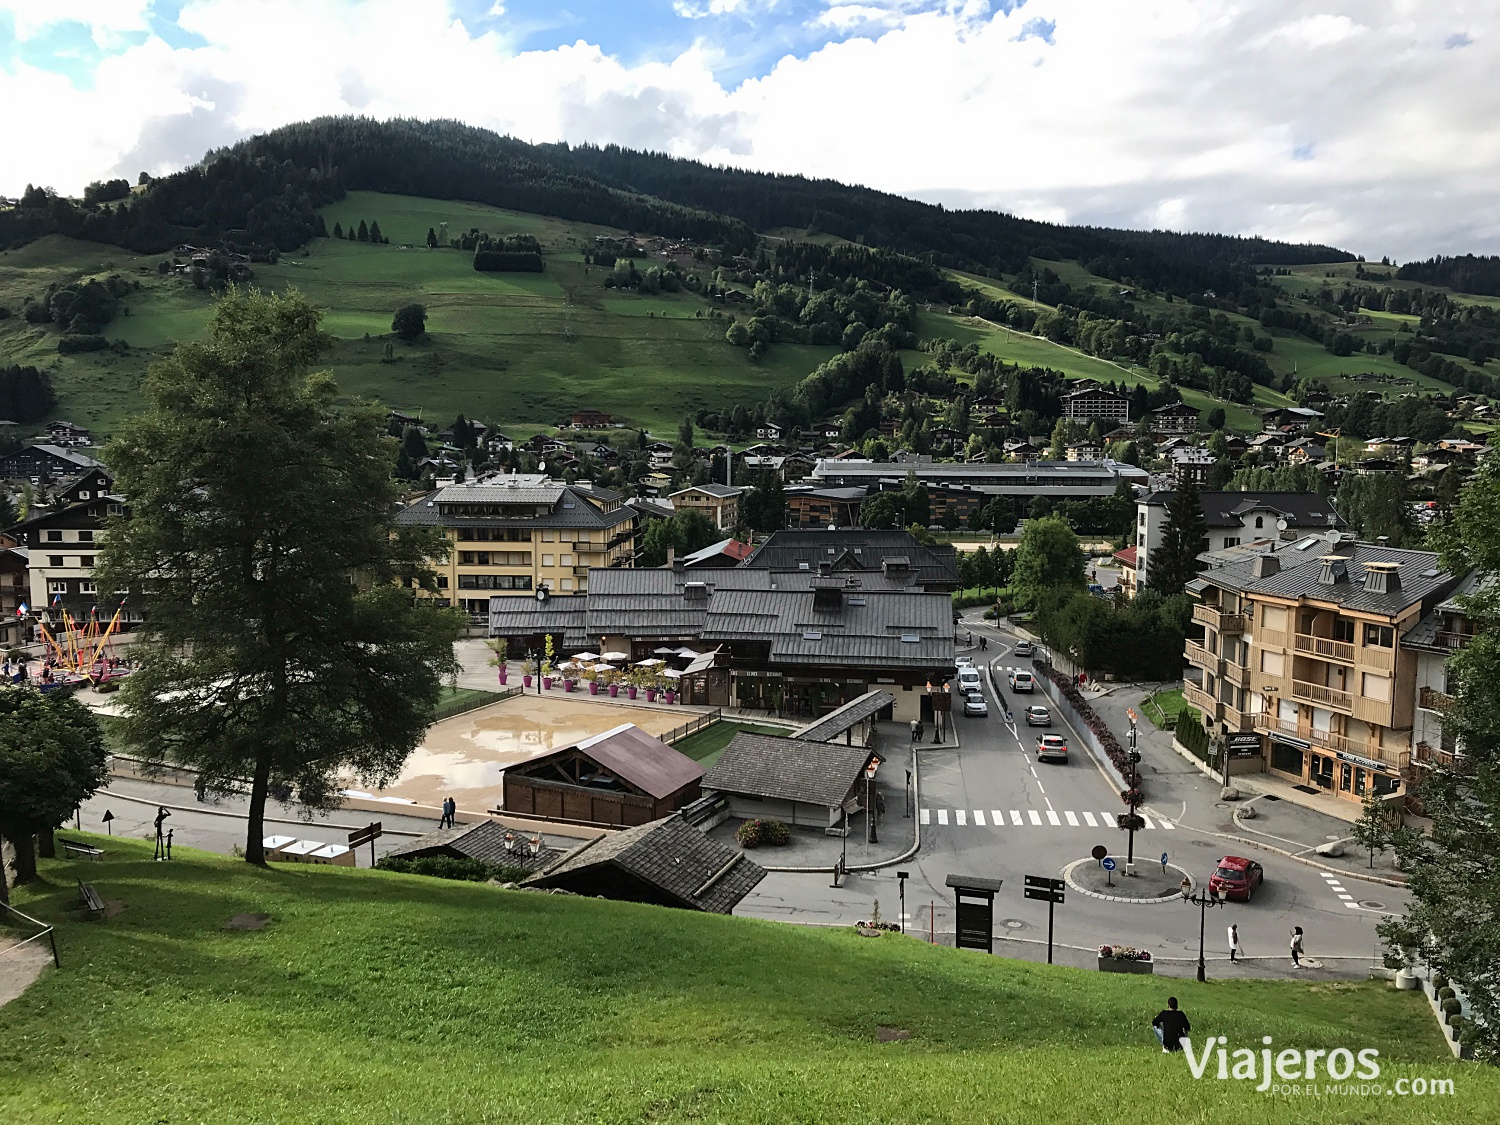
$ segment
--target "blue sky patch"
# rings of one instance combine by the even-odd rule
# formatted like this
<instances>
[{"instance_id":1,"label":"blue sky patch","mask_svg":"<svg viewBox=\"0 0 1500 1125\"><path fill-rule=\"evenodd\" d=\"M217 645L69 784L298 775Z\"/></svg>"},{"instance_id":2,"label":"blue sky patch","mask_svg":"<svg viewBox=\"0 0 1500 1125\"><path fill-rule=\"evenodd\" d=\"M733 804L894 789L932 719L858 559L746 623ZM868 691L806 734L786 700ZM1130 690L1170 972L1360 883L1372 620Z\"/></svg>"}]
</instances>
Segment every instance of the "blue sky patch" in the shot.
<instances>
[{"instance_id":1,"label":"blue sky patch","mask_svg":"<svg viewBox=\"0 0 1500 1125\"><path fill-rule=\"evenodd\" d=\"M1049 45L1054 45L1054 34L1056 27L1056 21L1038 17L1027 21L1022 27L1016 38L1018 42L1033 38L1039 39Z\"/></svg>"}]
</instances>

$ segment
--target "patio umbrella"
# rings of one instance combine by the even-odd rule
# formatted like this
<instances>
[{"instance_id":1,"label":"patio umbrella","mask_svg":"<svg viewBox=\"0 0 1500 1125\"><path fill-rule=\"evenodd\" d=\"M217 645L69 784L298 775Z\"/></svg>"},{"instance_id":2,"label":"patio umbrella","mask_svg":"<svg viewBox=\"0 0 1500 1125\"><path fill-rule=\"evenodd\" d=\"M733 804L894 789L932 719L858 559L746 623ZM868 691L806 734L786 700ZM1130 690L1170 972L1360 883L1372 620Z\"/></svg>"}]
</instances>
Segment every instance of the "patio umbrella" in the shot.
<instances>
[{"instance_id":1,"label":"patio umbrella","mask_svg":"<svg viewBox=\"0 0 1500 1125\"><path fill-rule=\"evenodd\" d=\"M675 669L668 668L663 670L663 674L665 677L674 679L681 678L684 674L683 672Z\"/></svg>"},{"instance_id":2,"label":"patio umbrella","mask_svg":"<svg viewBox=\"0 0 1500 1125\"><path fill-rule=\"evenodd\" d=\"M622 652L614 651L604 653L602 659L607 662L626 661L629 659L629 654Z\"/></svg>"},{"instance_id":3,"label":"patio umbrella","mask_svg":"<svg viewBox=\"0 0 1500 1125\"><path fill-rule=\"evenodd\" d=\"M616 670L612 665L604 663L598 663L593 666L592 670L596 672L611 672Z\"/></svg>"},{"instance_id":4,"label":"patio umbrella","mask_svg":"<svg viewBox=\"0 0 1500 1125\"><path fill-rule=\"evenodd\" d=\"M673 656L678 655L678 649L669 647L664 647L653 650L655 656Z\"/></svg>"},{"instance_id":5,"label":"patio umbrella","mask_svg":"<svg viewBox=\"0 0 1500 1125\"><path fill-rule=\"evenodd\" d=\"M654 667L666 663L661 659L651 658L636 662L636 667Z\"/></svg>"},{"instance_id":6,"label":"patio umbrella","mask_svg":"<svg viewBox=\"0 0 1500 1125\"><path fill-rule=\"evenodd\" d=\"M574 654L574 659L581 662L589 662L598 661L600 658L599 654L585 651Z\"/></svg>"}]
</instances>

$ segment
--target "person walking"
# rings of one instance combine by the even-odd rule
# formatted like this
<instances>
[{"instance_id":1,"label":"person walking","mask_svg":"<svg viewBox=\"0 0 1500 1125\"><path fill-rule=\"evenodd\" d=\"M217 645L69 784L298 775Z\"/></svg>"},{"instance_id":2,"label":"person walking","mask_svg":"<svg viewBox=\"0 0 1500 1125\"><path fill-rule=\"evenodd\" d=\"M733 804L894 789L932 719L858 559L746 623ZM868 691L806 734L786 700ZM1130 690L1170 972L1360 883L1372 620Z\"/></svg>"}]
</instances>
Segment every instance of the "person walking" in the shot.
<instances>
[{"instance_id":1,"label":"person walking","mask_svg":"<svg viewBox=\"0 0 1500 1125\"><path fill-rule=\"evenodd\" d=\"M1236 962L1239 954L1242 950L1238 931L1237 924L1231 924L1228 928L1228 941L1231 961Z\"/></svg>"},{"instance_id":2,"label":"person walking","mask_svg":"<svg viewBox=\"0 0 1500 1125\"><path fill-rule=\"evenodd\" d=\"M913 718L910 723L911 735L911 742L916 743L921 741L923 735L921 719Z\"/></svg>"},{"instance_id":3,"label":"person walking","mask_svg":"<svg viewBox=\"0 0 1500 1125\"><path fill-rule=\"evenodd\" d=\"M1182 1050L1181 1040L1189 1034L1191 1026L1187 1016L1178 1008L1178 999L1174 996L1168 998L1167 1008L1158 1013L1152 1021L1152 1026L1164 1053Z\"/></svg>"},{"instance_id":4,"label":"person walking","mask_svg":"<svg viewBox=\"0 0 1500 1125\"><path fill-rule=\"evenodd\" d=\"M1302 927L1298 926L1293 928L1289 945L1293 968L1301 968L1301 957L1304 951L1304 933Z\"/></svg>"},{"instance_id":5,"label":"person walking","mask_svg":"<svg viewBox=\"0 0 1500 1125\"><path fill-rule=\"evenodd\" d=\"M454 827L454 820L456 812L456 801L450 796L445 798L442 804L442 815L440 821L440 828L450 828Z\"/></svg>"}]
</instances>

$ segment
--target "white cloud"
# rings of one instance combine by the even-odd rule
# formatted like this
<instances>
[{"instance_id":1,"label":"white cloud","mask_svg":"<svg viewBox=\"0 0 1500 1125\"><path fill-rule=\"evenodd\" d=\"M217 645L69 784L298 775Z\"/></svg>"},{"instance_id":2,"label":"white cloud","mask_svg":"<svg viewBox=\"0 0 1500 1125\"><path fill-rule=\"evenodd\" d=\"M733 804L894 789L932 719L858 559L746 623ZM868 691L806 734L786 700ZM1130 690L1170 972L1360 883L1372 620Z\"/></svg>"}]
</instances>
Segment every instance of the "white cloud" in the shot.
<instances>
[{"instance_id":1,"label":"white cloud","mask_svg":"<svg viewBox=\"0 0 1500 1125\"><path fill-rule=\"evenodd\" d=\"M695 46L657 61L625 62L587 40L544 51L520 51L503 28L465 26L445 0L257 0L188 0L178 22L208 45L174 50L155 37L105 58L86 91L25 63L0 64L0 105L47 105L48 113L0 117L0 193L13 194L29 180L73 191L104 174L167 170L250 133L324 113L457 118L531 140L610 141L773 171L828 176L959 206L989 206L1060 221L1218 230L1333 242L1371 255L1500 250L1500 205L1491 188L1500 172L1500 84L1494 83L1500 13L1455 0L1393 0L1378 8L1352 0L1325 0L1315 16L1298 0L1139 0L1031 0L1022 9L963 0L934 7L909 0L831 0L820 21L852 37L777 63L766 73L729 89L714 76L723 56L707 30ZM94 37L123 35L143 16L145 0L114 4L0 2L0 10L31 9L25 29L34 35L56 11L108 13L89 25ZM693 11L753 6L759 20L785 12L769 0L692 0ZM1056 25L1050 43L1020 31L1037 20ZM1463 50L1450 49L1455 28L1465 28Z\"/></svg>"},{"instance_id":2,"label":"white cloud","mask_svg":"<svg viewBox=\"0 0 1500 1125\"><path fill-rule=\"evenodd\" d=\"M127 34L148 31L146 16L153 0L0 0L0 12L14 18L16 38L23 42L29 41L48 29L64 23L77 23L87 27L95 43L107 49L119 45Z\"/></svg>"}]
</instances>

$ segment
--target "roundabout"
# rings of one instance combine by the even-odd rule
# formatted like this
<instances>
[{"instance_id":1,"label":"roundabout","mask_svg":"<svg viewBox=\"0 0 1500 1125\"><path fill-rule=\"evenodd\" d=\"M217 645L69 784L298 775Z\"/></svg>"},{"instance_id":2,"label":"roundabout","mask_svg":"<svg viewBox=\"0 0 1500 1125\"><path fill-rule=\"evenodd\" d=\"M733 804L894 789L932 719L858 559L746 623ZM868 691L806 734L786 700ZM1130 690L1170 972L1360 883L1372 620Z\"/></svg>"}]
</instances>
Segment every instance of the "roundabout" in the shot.
<instances>
[{"instance_id":1,"label":"roundabout","mask_svg":"<svg viewBox=\"0 0 1500 1125\"><path fill-rule=\"evenodd\" d=\"M1185 869L1169 863L1164 866L1158 862L1135 862L1135 875L1126 875L1124 856L1109 856L1117 865L1113 871L1106 870L1101 861L1087 857L1072 862L1063 869L1062 876L1069 887L1082 894L1103 900L1136 904L1155 904L1179 900L1183 878L1192 878Z\"/></svg>"}]
</instances>

